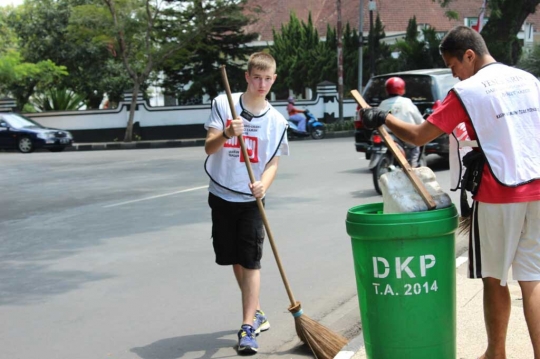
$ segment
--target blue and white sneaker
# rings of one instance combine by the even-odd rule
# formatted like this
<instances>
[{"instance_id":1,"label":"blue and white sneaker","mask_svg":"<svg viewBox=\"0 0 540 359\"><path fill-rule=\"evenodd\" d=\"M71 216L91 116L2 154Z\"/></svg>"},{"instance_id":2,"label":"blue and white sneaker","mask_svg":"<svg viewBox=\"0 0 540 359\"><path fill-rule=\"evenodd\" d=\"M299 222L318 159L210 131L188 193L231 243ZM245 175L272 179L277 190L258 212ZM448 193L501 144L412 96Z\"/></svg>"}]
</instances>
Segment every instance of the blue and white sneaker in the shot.
<instances>
[{"instance_id":1,"label":"blue and white sneaker","mask_svg":"<svg viewBox=\"0 0 540 359\"><path fill-rule=\"evenodd\" d=\"M254 322L253 327L255 330L255 334L258 335L262 332L266 331L270 329L270 324L266 316L262 310L257 310L254 317Z\"/></svg>"},{"instance_id":2,"label":"blue and white sneaker","mask_svg":"<svg viewBox=\"0 0 540 359\"><path fill-rule=\"evenodd\" d=\"M238 340L239 338L238 347L238 352L241 354L253 354L257 353L258 349L258 345L255 336L255 332L254 328L250 325L244 324L241 329L238 333Z\"/></svg>"}]
</instances>

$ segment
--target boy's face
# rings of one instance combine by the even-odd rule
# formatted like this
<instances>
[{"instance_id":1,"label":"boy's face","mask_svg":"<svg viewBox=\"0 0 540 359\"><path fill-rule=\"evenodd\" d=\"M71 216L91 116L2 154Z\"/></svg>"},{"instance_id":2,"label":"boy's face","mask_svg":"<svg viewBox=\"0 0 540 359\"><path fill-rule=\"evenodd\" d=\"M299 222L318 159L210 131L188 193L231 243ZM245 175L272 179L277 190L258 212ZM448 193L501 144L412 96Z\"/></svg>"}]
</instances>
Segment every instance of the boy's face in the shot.
<instances>
[{"instance_id":1,"label":"boy's face","mask_svg":"<svg viewBox=\"0 0 540 359\"><path fill-rule=\"evenodd\" d=\"M264 98L266 97L275 81L277 76L274 69L262 70L256 68L252 68L251 73L246 72L245 75L246 81L248 85L247 91L252 95Z\"/></svg>"},{"instance_id":2,"label":"boy's face","mask_svg":"<svg viewBox=\"0 0 540 359\"><path fill-rule=\"evenodd\" d=\"M456 57L443 53L442 57L447 67L451 69L453 76L459 78L460 80L464 80L472 77L475 73L476 54L471 50L467 50L463 56L461 60Z\"/></svg>"}]
</instances>

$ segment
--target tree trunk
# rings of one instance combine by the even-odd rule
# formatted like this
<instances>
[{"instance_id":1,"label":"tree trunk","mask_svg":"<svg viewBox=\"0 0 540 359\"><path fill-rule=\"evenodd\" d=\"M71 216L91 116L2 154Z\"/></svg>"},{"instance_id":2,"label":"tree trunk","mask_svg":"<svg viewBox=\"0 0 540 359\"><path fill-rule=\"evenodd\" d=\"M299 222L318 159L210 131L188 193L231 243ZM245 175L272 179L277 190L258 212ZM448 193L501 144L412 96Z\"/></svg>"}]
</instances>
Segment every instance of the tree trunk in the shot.
<instances>
[{"instance_id":1,"label":"tree trunk","mask_svg":"<svg viewBox=\"0 0 540 359\"><path fill-rule=\"evenodd\" d=\"M534 13L537 6L540 2L540 0L508 0L500 2L500 11L496 14L491 12L489 20L486 24L481 33L485 40L492 56L498 61L510 65L515 65L520 58L522 46L517 37L519 31L525 20L530 14Z\"/></svg>"},{"instance_id":2,"label":"tree trunk","mask_svg":"<svg viewBox=\"0 0 540 359\"><path fill-rule=\"evenodd\" d=\"M126 128L125 136L124 138L124 142L131 142L132 140L133 134L133 130L134 116L137 102L137 98L140 87L140 85L138 81L134 81L134 86L132 94L132 98L131 102L128 122Z\"/></svg>"}]
</instances>

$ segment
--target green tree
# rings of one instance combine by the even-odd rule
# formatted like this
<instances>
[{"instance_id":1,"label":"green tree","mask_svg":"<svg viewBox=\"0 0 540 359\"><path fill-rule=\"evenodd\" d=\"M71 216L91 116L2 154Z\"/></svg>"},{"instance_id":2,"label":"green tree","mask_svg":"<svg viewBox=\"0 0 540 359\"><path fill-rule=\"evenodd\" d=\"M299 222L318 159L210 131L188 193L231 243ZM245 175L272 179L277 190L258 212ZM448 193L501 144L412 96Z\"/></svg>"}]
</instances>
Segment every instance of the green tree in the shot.
<instances>
[{"instance_id":1,"label":"green tree","mask_svg":"<svg viewBox=\"0 0 540 359\"><path fill-rule=\"evenodd\" d=\"M531 51L523 55L519 62L518 61L517 67L527 71L540 78L540 45L535 45Z\"/></svg>"},{"instance_id":2,"label":"green tree","mask_svg":"<svg viewBox=\"0 0 540 359\"><path fill-rule=\"evenodd\" d=\"M525 20L530 14L535 13L540 0L491 0L487 3L490 10L489 19L481 32L492 55L498 61L510 65L515 65L521 56L522 45L517 36ZM450 8L453 0L432 0L439 2L443 7ZM457 14L451 11L447 11L448 15L455 18Z\"/></svg>"},{"instance_id":3,"label":"green tree","mask_svg":"<svg viewBox=\"0 0 540 359\"><path fill-rule=\"evenodd\" d=\"M202 16L219 21L218 7L212 10L199 6L206 3L202 0L180 1L179 4L167 4L160 1L142 0L104 0L99 4L88 4L75 7L70 18L71 35L80 37L85 35L94 43L98 43L107 48L122 60L124 70L131 80L132 92L132 100L124 140L130 142L133 136L133 123L137 96L144 87L152 72L174 54L187 48L190 42L204 38L206 29L201 27L199 23L192 20L196 17Z\"/></svg>"},{"instance_id":4,"label":"green tree","mask_svg":"<svg viewBox=\"0 0 540 359\"><path fill-rule=\"evenodd\" d=\"M277 62L278 66L277 72L279 80L275 87L274 91L284 95L288 89L292 89L296 93L302 93L306 87L314 88L317 82L315 78L310 76L310 67L316 60L313 55L321 50L318 47L320 41L318 33L312 22L311 13L309 14L307 24L299 20L294 13L290 13L289 23L281 25L280 33L273 29L274 45L270 48L270 52ZM337 71L336 54L333 58L333 62L336 63L336 75Z\"/></svg>"},{"instance_id":5,"label":"green tree","mask_svg":"<svg viewBox=\"0 0 540 359\"><path fill-rule=\"evenodd\" d=\"M16 99L18 109L21 111L28 102L31 95L36 91L42 90L56 85L62 77L68 74L65 67L56 65L50 60L41 61L34 63L24 62L20 53L15 50L9 50L0 57L0 92L6 96L10 96Z\"/></svg>"},{"instance_id":6,"label":"green tree","mask_svg":"<svg viewBox=\"0 0 540 359\"><path fill-rule=\"evenodd\" d=\"M309 87L315 88L317 84L326 81L337 83L337 33L336 28L333 28L327 25L326 37L326 41L319 41L315 47L310 50L309 55L312 59L306 63L308 66L308 79L311 79ZM345 47L346 41L344 36L344 57L346 56L346 52ZM347 66L344 66L344 76L347 72ZM344 59L344 64L347 64L345 57ZM345 88L343 93L346 93Z\"/></svg>"},{"instance_id":7,"label":"green tree","mask_svg":"<svg viewBox=\"0 0 540 359\"><path fill-rule=\"evenodd\" d=\"M292 13L287 24L282 24L280 32L273 30L274 44L270 49L271 54L275 57L278 64L278 82L273 88L282 98L287 96L288 90L292 89L295 93L301 93L305 87L315 88L317 84L323 81L330 81L337 84L337 38L336 29L327 25L325 41L321 41L318 33L312 22L310 14L307 23L302 22ZM357 87L358 77L358 47L359 33L347 23L343 32L344 80L344 94ZM385 38L384 27L378 15L373 31L369 36L373 36L376 74L396 67L395 62L391 57L390 46L381 41ZM367 82L370 76L369 59L369 48L364 45L363 58L363 84Z\"/></svg>"},{"instance_id":8,"label":"green tree","mask_svg":"<svg viewBox=\"0 0 540 359\"><path fill-rule=\"evenodd\" d=\"M439 44L441 39L434 28L430 27L425 28L420 32L417 27L416 16L409 20L405 38L396 42L394 49L399 52L398 65L398 70L402 71L409 70L428 68L444 67L444 63L438 51Z\"/></svg>"},{"instance_id":9,"label":"green tree","mask_svg":"<svg viewBox=\"0 0 540 359\"><path fill-rule=\"evenodd\" d=\"M45 89L41 94L35 95L32 102L34 107L40 111L51 111L74 110L78 110L84 106L84 101L85 97L63 88Z\"/></svg>"},{"instance_id":10,"label":"green tree","mask_svg":"<svg viewBox=\"0 0 540 359\"><path fill-rule=\"evenodd\" d=\"M107 47L87 36L88 32L81 28L82 33L74 35L68 29L70 19L76 6L100 3L100 0L26 0L24 4L13 10L8 18L9 24L17 34L21 53L25 61L32 62L38 62L44 59L49 59L56 64L65 66L70 75L61 79L57 87L70 89L77 93L85 95L87 108L97 108L101 102L104 93L110 91L104 79L116 78L120 77L125 83L126 77L123 72L117 73L109 71L111 69L106 65L109 59L115 59Z\"/></svg>"},{"instance_id":11,"label":"green tree","mask_svg":"<svg viewBox=\"0 0 540 359\"><path fill-rule=\"evenodd\" d=\"M243 29L255 21L255 17L251 15L245 15L245 8L246 0L224 0L220 1L193 1L194 11L193 24L199 28L204 28L205 32L199 41L190 42L183 50L174 54L164 62L160 68L166 76L163 84L168 94L177 96L181 102L194 98L202 98L205 94L215 98L223 88L219 67L226 64L230 87L233 91L244 90L245 86L244 73L244 66L249 54L253 52L252 48L243 45L256 39L258 35L254 33L245 33ZM209 17L207 13L219 14L219 21Z\"/></svg>"},{"instance_id":12,"label":"green tree","mask_svg":"<svg viewBox=\"0 0 540 359\"><path fill-rule=\"evenodd\" d=\"M358 49L359 35L356 29L352 29L349 23L347 23L344 30L343 35L343 41L344 61L344 80L344 94L349 94L351 90L357 88L358 78Z\"/></svg>"},{"instance_id":13,"label":"green tree","mask_svg":"<svg viewBox=\"0 0 540 359\"><path fill-rule=\"evenodd\" d=\"M14 30L10 25L8 20L11 14L14 10L14 8L10 6L0 7L0 53L4 53L10 50L15 50L19 49L17 35Z\"/></svg>"},{"instance_id":14,"label":"green tree","mask_svg":"<svg viewBox=\"0 0 540 359\"><path fill-rule=\"evenodd\" d=\"M368 34L368 39L373 36L373 43L375 58L374 56L375 68L375 74L379 74L394 71L396 66L395 61L392 57L391 51L391 47L383 41L386 36L382 22L378 13L373 27L373 31ZM369 60L370 51L369 46L363 51L363 63L364 67L363 71L364 83L366 83L370 75ZM372 43L371 41L368 41L368 45Z\"/></svg>"}]
</instances>

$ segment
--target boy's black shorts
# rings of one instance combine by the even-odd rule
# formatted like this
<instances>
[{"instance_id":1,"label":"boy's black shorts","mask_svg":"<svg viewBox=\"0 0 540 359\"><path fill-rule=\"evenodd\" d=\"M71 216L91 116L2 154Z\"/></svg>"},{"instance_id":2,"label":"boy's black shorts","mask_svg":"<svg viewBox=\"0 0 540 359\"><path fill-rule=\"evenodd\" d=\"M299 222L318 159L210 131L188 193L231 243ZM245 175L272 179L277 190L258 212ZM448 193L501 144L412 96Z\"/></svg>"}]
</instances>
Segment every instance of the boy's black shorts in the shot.
<instances>
[{"instance_id":1,"label":"boy's black shorts","mask_svg":"<svg viewBox=\"0 0 540 359\"><path fill-rule=\"evenodd\" d=\"M247 269L261 269L260 261L262 257L264 236L264 231L262 219L256 201L248 202L232 202L226 201L210 193L208 201L212 211L212 229L213 245L216 256L216 263L220 265L229 265L238 264Z\"/></svg>"}]
</instances>

